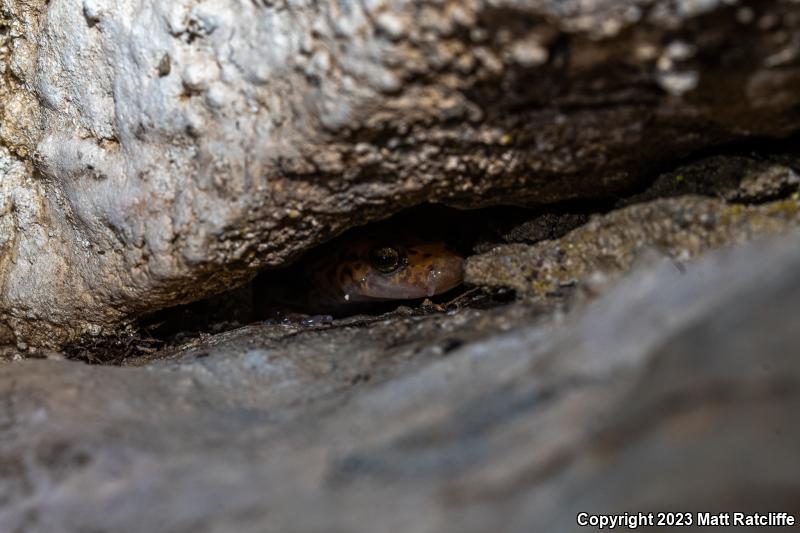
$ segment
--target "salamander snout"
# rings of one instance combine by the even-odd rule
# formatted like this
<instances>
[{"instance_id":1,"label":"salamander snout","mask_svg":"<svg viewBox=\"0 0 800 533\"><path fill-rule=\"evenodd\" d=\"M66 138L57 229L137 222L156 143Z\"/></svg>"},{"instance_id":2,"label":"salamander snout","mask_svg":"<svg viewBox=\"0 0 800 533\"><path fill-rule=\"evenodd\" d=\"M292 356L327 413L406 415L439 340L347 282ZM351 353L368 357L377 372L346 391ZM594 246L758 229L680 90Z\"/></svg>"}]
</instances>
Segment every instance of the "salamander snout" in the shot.
<instances>
[{"instance_id":1,"label":"salamander snout","mask_svg":"<svg viewBox=\"0 0 800 533\"><path fill-rule=\"evenodd\" d=\"M425 296L430 297L447 291L461 284L463 280L463 258L454 254L446 254L438 257L427 266L427 274L425 277Z\"/></svg>"}]
</instances>

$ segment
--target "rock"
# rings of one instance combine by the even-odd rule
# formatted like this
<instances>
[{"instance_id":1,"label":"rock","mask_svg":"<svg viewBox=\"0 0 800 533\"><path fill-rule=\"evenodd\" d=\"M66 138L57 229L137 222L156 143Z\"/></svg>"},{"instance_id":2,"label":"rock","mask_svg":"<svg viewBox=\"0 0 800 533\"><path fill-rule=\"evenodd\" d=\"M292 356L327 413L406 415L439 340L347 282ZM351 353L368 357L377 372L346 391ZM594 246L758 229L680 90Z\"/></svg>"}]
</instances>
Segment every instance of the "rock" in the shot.
<instances>
[{"instance_id":1,"label":"rock","mask_svg":"<svg viewBox=\"0 0 800 533\"><path fill-rule=\"evenodd\" d=\"M605 197L635 185L661 167L697 150L742 140L786 136L798 128L798 4L776 0L741 7L722 0L652 2L645 0L573 2L524 0L326 2L312 3L205 1L12 0L4 4L0 132L3 179L0 183L0 320L12 330L17 343L55 348L85 335L116 334L138 316L235 287L266 267L277 267L349 227L428 201L473 207Z\"/></svg>"},{"instance_id":2,"label":"rock","mask_svg":"<svg viewBox=\"0 0 800 533\"><path fill-rule=\"evenodd\" d=\"M4 365L0 380L0 531L95 531L254 532L269 529L284 531L561 531L575 529L578 512L776 510L797 513L800 432L795 421L800 402L800 363L795 356L799 330L793 320L800 300L800 241L795 237L713 253L677 269L667 260L626 276L601 297L562 318L530 315L530 308L517 303L489 311L466 309L447 314L399 316L306 329L261 325L221 335L140 368L93 367L74 362L32 360Z\"/></svg>"},{"instance_id":3,"label":"rock","mask_svg":"<svg viewBox=\"0 0 800 533\"><path fill-rule=\"evenodd\" d=\"M578 513L785 510L799 519L800 365L797 358L800 273L798 128L800 4L779 0L740 5L726 0L522 0L311 2L8 0L0 9L0 453L0 532L65 532L458 531L562 531L575 529ZM346 229L426 203L486 209L450 222L471 239L465 276L476 287L457 297L378 314L284 322L257 321L258 286L245 283L263 269L279 268Z\"/></svg>"},{"instance_id":4,"label":"rock","mask_svg":"<svg viewBox=\"0 0 800 533\"><path fill-rule=\"evenodd\" d=\"M795 155L766 155L755 153L748 156L737 154L720 155L704 158L681 165L675 169L661 174L641 193L630 195L618 202L619 206L630 205L667 197L693 195L714 196L732 203L755 204L786 197L797 191L800 184L800 161Z\"/></svg>"},{"instance_id":5,"label":"rock","mask_svg":"<svg viewBox=\"0 0 800 533\"><path fill-rule=\"evenodd\" d=\"M512 244L500 245L485 253L468 258L465 267L465 282L475 285L512 288L519 296L544 297L587 280L595 273L606 276L627 272L638 259L654 253L683 261L714 249L788 232L797 228L800 221L800 204L796 197L755 205L729 204L721 200L696 196L683 196L637 204L594 217L591 221L559 239L547 240L534 244Z\"/></svg>"},{"instance_id":6,"label":"rock","mask_svg":"<svg viewBox=\"0 0 800 533\"><path fill-rule=\"evenodd\" d=\"M528 242L533 243L544 240L549 240L559 238L570 231L586 223L590 219L588 215L581 213L546 213L541 215L512 228L508 233L503 236L504 240L508 242Z\"/></svg>"}]
</instances>

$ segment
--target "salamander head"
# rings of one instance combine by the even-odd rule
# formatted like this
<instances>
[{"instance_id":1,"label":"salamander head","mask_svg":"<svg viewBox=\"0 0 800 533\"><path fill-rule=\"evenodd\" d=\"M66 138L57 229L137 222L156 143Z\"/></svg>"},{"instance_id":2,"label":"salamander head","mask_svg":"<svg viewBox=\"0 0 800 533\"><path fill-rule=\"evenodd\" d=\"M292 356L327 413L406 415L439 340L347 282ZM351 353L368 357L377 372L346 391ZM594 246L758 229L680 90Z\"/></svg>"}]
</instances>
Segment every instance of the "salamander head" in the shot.
<instances>
[{"instance_id":1,"label":"salamander head","mask_svg":"<svg viewBox=\"0 0 800 533\"><path fill-rule=\"evenodd\" d=\"M393 240L369 240L353 243L336 268L336 279L347 302L414 299L429 297L448 291L461 284L463 279L463 258L440 241L426 241L405 238Z\"/></svg>"}]
</instances>

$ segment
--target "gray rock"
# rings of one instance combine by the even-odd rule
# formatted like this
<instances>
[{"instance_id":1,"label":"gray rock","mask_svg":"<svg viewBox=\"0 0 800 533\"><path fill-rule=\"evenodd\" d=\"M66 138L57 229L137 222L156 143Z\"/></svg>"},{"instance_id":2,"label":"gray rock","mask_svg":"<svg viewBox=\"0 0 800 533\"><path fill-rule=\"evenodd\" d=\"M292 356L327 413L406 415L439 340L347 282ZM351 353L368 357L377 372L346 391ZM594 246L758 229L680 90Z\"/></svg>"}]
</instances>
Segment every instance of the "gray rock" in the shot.
<instances>
[{"instance_id":1,"label":"gray rock","mask_svg":"<svg viewBox=\"0 0 800 533\"><path fill-rule=\"evenodd\" d=\"M465 266L465 282L475 285L512 288L518 295L537 299L559 294L562 288L575 286L593 291L592 285L628 271L638 261L650 255L661 255L674 259L677 269L682 262L712 250L761 238L765 238L796 230L800 221L800 206L796 196L756 205L730 203L714 198L686 195L632 205L593 217L590 221L558 239L545 240L532 244L505 244L494 247L485 253L468 257Z\"/></svg>"},{"instance_id":2,"label":"gray rock","mask_svg":"<svg viewBox=\"0 0 800 533\"><path fill-rule=\"evenodd\" d=\"M800 402L800 363L797 359L800 241L795 237L713 253L677 269L671 261L658 262L623 278L600 298L566 314L533 316L519 303L488 311L462 310L448 314L395 316L365 324L346 323L304 330L262 325L213 337L166 360L136 368L90 367L79 363L35 360L5 364L0 379L0 530L33 532L96 531L242 532L279 531L575 531L577 512L764 510L768 508L798 514L800 432L795 421Z\"/></svg>"},{"instance_id":3,"label":"gray rock","mask_svg":"<svg viewBox=\"0 0 800 533\"><path fill-rule=\"evenodd\" d=\"M2 10L0 157L0 321L12 345L57 347L82 335L114 332L140 314L206 296L248 280L260 268L280 265L347 228L425 201L472 207L605 196L637 183L662 165L699 149L755 137L787 135L798 128L798 4L779 0L739 6L726 1L631 0L555 1L548 0L315 2L39 0L7 0Z\"/></svg>"}]
</instances>

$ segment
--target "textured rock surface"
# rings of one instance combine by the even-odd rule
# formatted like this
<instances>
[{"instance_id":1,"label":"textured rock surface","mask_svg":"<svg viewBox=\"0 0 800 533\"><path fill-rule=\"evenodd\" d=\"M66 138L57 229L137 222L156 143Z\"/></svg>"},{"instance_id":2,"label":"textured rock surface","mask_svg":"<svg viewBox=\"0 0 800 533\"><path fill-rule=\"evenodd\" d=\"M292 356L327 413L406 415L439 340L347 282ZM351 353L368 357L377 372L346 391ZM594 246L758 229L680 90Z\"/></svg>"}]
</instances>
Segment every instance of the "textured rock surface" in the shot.
<instances>
[{"instance_id":1,"label":"textured rock surface","mask_svg":"<svg viewBox=\"0 0 800 533\"><path fill-rule=\"evenodd\" d=\"M228 288L265 266L275 266L349 226L425 200L472 206L599 196L627 187L655 168L693 150L745 138L786 135L798 127L798 34L800 10L795 2L777 0L737 5L715 0L561 2L547 0L307 2L107 0L5 0L0 8L2 23L0 161L0 340L6 344L55 346L82 333L108 331L135 315Z\"/></svg>"},{"instance_id":2,"label":"textured rock surface","mask_svg":"<svg viewBox=\"0 0 800 533\"><path fill-rule=\"evenodd\" d=\"M288 531L573 531L577 512L614 512L647 510L762 511L768 508L800 514L797 411L800 407L800 361L797 356L800 291L800 239L794 238L717 253L678 269L668 260L628 276L597 300L561 319L536 319L519 303L487 313L468 310L430 317L404 317L302 331L273 326L257 326L216 337L205 346L141 368L92 367L73 362L34 360L4 365L0 385L0 531L116 531L225 532ZM337 349L344 343L354 347L346 356Z\"/></svg>"},{"instance_id":3,"label":"textured rock surface","mask_svg":"<svg viewBox=\"0 0 800 533\"><path fill-rule=\"evenodd\" d=\"M686 510L787 511L800 518L799 336L800 235L764 240L797 228L800 212L797 134L800 122L800 3L786 0L736 3L724 0L377 0L351 1L148 0L0 0L0 532L454 531L569 531L578 512ZM536 203L535 212L504 208L463 215L475 255L467 265L468 281L479 286L452 302L301 325L259 322L209 335L253 319L256 288L245 287L189 309L173 310L126 329L132 318L233 287L264 267L280 266L338 232L422 202L440 202L463 207ZM57 349L80 336L68 355L128 366L92 366L66 359ZM185 331L182 320L198 310L209 322ZM104 338L125 348L104 354Z\"/></svg>"},{"instance_id":4,"label":"textured rock surface","mask_svg":"<svg viewBox=\"0 0 800 533\"><path fill-rule=\"evenodd\" d=\"M502 236L510 244L481 246L480 253L468 258L465 267L465 281L474 285L512 288L518 295L538 299L554 295L559 298L562 289L581 283L591 293L593 285L607 283L609 279L629 270L640 259L659 254L681 262L711 250L786 233L800 225L799 168L797 157L717 156L687 164L658 176L646 190L617 201L618 208L588 219L585 215L567 213L543 215L518 225Z\"/></svg>"},{"instance_id":5,"label":"textured rock surface","mask_svg":"<svg viewBox=\"0 0 800 533\"><path fill-rule=\"evenodd\" d=\"M470 284L513 288L519 295L543 296L579 282L595 273L599 275L617 274L629 270L637 259L650 253L660 254L683 261L707 251L755 239L778 235L800 225L800 204L797 198L776 201L756 206L729 205L719 200L693 196L687 196L640 204L599 216L560 239L544 241L532 245L520 244L501 245L484 254L469 257L465 269L465 279Z\"/></svg>"}]
</instances>

